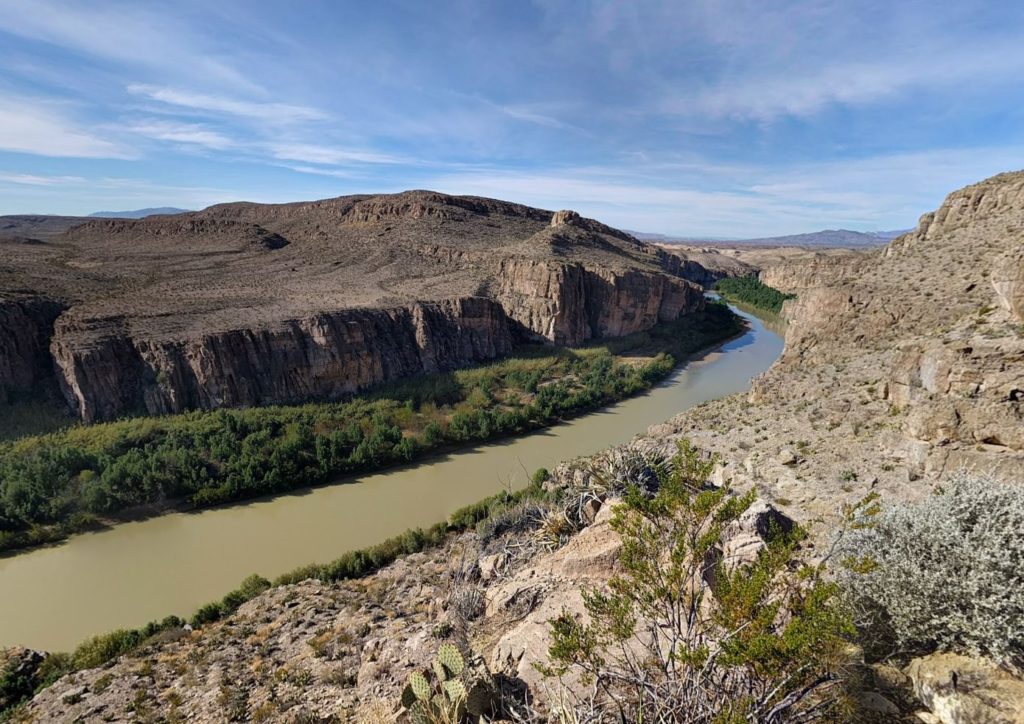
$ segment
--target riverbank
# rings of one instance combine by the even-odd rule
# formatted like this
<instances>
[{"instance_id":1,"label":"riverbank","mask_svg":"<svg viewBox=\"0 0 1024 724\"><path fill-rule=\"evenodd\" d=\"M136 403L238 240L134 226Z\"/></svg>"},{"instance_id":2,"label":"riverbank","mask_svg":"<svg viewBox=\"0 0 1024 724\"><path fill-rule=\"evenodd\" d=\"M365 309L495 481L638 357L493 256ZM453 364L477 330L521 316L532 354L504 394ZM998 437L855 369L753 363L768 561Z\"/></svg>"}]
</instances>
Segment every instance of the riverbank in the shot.
<instances>
[{"instance_id":1,"label":"riverbank","mask_svg":"<svg viewBox=\"0 0 1024 724\"><path fill-rule=\"evenodd\" d=\"M786 294L774 288L764 284L754 277L735 277L718 280L713 288L725 301L742 303L776 316L780 314L783 303L787 300L795 298L794 294Z\"/></svg>"},{"instance_id":2,"label":"riverbank","mask_svg":"<svg viewBox=\"0 0 1024 724\"><path fill-rule=\"evenodd\" d=\"M711 304L707 310L645 332L576 349L533 346L520 348L515 358L479 367L398 382L345 402L197 412L158 418L137 418L20 439L0 446L0 551L17 551L64 539L69 535L177 510L195 510L323 484L342 475L380 470L472 443L500 439L547 427L641 392L666 377L684 357L743 332L742 322L723 305Z\"/></svg>"},{"instance_id":3,"label":"riverbank","mask_svg":"<svg viewBox=\"0 0 1024 724\"><path fill-rule=\"evenodd\" d=\"M235 589L219 600L203 605L187 620L171 615L136 629L120 629L88 638L69 652L48 652L30 684L18 680L17 673L0 670L0 722L8 721L10 713L22 702L68 674L100 666L150 645L169 641L184 634L186 623L193 631L220 620L236 612L242 605L268 590L308 580L316 580L326 584L364 578L405 556L439 548L458 535L478 526L499 525L497 518L515 507L556 499L541 487L548 476L547 470L539 469L532 475L530 485L518 491L505 491L455 511L449 518L426 529L416 528L367 548L351 551L328 563L302 566L279 576L272 581L255 574L248 577Z\"/></svg>"},{"instance_id":4,"label":"riverbank","mask_svg":"<svg viewBox=\"0 0 1024 724\"><path fill-rule=\"evenodd\" d=\"M322 486L184 514L176 512L75 536L62 545L42 547L0 560L0 589L10 593L0 599L0 646L25 645L48 650L68 650L95 632L138 626L171 613L186 617L255 571L270 580L313 561L335 560L341 552L363 549L417 527L426 530L458 509L489 496L527 486L530 472L627 442L636 434L687 409L748 388L750 379L766 370L782 351L782 340L755 317L741 314L749 325L745 334L693 357L648 392L530 434L439 453L419 463L343 479L346 484Z\"/></svg>"}]
</instances>

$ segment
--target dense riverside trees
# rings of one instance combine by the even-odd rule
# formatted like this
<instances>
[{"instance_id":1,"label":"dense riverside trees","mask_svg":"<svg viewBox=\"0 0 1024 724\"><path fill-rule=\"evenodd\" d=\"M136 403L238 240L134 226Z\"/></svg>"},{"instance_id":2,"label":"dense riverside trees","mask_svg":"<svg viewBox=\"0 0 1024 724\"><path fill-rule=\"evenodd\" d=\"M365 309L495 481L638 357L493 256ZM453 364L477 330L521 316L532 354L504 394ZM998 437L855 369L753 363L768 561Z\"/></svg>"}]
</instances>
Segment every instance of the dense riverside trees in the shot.
<instances>
[{"instance_id":1,"label":"dense riverside trees","mask_svg":"<svg viewBox=\"0 0 1024 724\"><path fill-rule=\"evenodd\" d=\"M795 298L795 295L783 293L776 289L761 283L756 277L735 277L721 279L716 282L714 289L726 299L743 303L778 314L781 310L782 304L788 299Z\"/></svg>"},{"instance_id":2,"label":"dense riverside trees","mask_svg":"<svg viewBox=\"0 0 1024 724\"><path fill-rule=\"evenodd\" d=\"M521 356L482 367L402 381L348 402L193 412L158 418L139 418L71 429L0 444L0 549L35 545L93 526L125 510L180 504L202 507L324 483L335 476L407 462L432 449L518 433L544 426L647 389L671 370L682 356L741 331L740 321L722 305L710 305L706 312L630 337L579 350L533 347L522 350Z\"/></svg>"}]
</instances>

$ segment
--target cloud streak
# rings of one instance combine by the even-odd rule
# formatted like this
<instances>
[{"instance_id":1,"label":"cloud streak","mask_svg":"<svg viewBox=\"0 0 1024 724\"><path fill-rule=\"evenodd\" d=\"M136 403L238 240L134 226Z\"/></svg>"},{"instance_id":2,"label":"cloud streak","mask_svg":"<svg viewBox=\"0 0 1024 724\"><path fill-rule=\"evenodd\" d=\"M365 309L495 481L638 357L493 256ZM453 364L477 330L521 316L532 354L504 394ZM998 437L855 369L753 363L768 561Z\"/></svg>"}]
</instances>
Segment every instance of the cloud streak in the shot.
<instances>
[{"instance_id":1,"label":"cloud streak","mask_svg":"<svg viewBox=\"0 0 1024 724\"><path fill-rule=\"evenodd\" d=\"M103 138L94 131L77 123L69 118L59 104L40 102L27 97L0 96L0 149L18 153L55 157L92 158L133 158L135 154L119 144Z\"/></svg>"},{"instance_id":2,"label":"cloud streak","mask_svg":"<svg viewBox=\"0 0 1024 724\"><path fill-rule=\"evenodd\" d=\"M326 120L330 117L324 112L305 106L273 102L256 102L177 89L140 84L131 84L127 89L130 93L142 96L172 106L202 113L224 114L261 122L283 124Z\"/></svg>"},{"instance_id":3,"label":"cloud streak","mask_svg":"<svg viewBox=\"0 0 1024 724\"><path fill-rule=\"evenodd\" d=\"M234 140L219 132L198 124L178 123L156 120L136 122L126 128L129 132L157 140L190 145L200 146L215 150L224 150L234 148L238 145Z\"/></svg>"}]
</instances>

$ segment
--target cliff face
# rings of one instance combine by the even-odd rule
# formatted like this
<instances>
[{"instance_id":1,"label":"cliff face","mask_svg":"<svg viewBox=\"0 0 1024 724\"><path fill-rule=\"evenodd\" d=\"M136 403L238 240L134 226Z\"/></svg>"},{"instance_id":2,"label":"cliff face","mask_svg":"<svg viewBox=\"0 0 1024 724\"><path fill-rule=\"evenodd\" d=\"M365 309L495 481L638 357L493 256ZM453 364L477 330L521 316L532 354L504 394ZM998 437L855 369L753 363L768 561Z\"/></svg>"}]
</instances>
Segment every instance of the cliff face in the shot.
<instances>
[{"instance_id":1,"label":"cliff face","mask_svg":"<svg viewBox=\"0 0 1024 724\"><path fill-rule=\"evenodd\" d=\"M62 306L55 302L38 299L0 301L0 403L6 403L13 392L32 390L38 383L53 377L53 365L47 350L55 320L62 310Z\"/></svg>"},{"instance_id":2,"label":"cliff face","mask_svg":"<svg viewBox=\"0 0 1024 724\"><path fill-rule=\"evenodd\" d=\"M784 292L791 293L801 289L824 287L840 284L849 276L850 269L863 261L865 257L831 256L821 254L779 262L766 267L759 272L758 277L762 283Z\"/></svg>"},{"instance_id":3,"label":"cliff face","mask_svg":"<svg viewBox=\"0 0 1024 724\"><path fill-rule=\"evenodd\" d=\"M656 273L632 270L621 273L606 269L588 269L578 264L564 265L510 258L501 263L496 295L510 317L533 335L561 345L574 346L595 338L620 336L647 329L660 321L674 320L687 313L703 308L703 295L699 288L683 280Z\"/></svg>"},{"instance_id":4,"label":"cliff face","mask_svg":"<svg viewBox=\"0 0 1024 724\"><path fill-rule=\"evenodd\" d=\"M70 407L87 422L138 412L161 414L185 410L337 398L377 383L426 372L448 370L509 354L514 339L528 338L566 345L639 331L703 307L701 291L682 277L697 272L673 257L626 234L569 211L555 213L501 201L417 191L385 196L358 196L282 205L224 204L199 212L134 220L93 219L53 235L40 245L5 245L5 268L0 269L0 294L28 288L28 297L68 299L67 311L56 321L12 307L0 315L0 395L30 385L36 369L55 370Z\"/></svg>"},{"instance_id":5,"label":"cliff face","mask_svg":"<svg viewBox=\"0 0 1024 724\"><path fill-rule=\"evenodd\" d=\"M126 332L107 335L84 347L67 340L75 322L61 319L53 343L53 354L67 398L84 421L106 419L141 409L150 414L176 413L189 409L295 402L312 399L335 399L371 385L419 373L449 370L508 354L512 348L511 332L503 308L488 298L471 297L383 310L369 309L346 310L298 319L270 329L243 329L204 335L195 339L163 342L134 338Z\"/></svg>"}]
</instances>

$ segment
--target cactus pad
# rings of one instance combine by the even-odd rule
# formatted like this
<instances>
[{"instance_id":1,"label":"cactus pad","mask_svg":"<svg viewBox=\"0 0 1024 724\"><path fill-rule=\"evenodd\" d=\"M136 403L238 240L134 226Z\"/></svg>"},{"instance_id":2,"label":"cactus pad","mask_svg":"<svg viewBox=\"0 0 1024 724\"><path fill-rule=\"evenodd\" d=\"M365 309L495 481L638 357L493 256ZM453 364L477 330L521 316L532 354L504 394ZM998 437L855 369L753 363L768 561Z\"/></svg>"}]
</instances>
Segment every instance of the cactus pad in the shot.
<instances>
[{"instance_id":1,"label":"cactus pad","mask_svg":"<svg viewBox=\"0 0 1024 724\"><path fill-rule=\"evenodd\" d=\"M402 707L407 710L411 710L418 700L418 699L410 684L407 684L402 691L401 700Z\"/></svg>"},{"instance_id":2,"label":"cactus pad","mask_svg":"<svg viewBox=\"0 0 1024 724\"><path fill-rule=\"evenodd\" d=\"M431 663L432 670L438 682L442 683L447 680L453 678L453 676L438 659L434 659Z\"/></svg>"},{"instance_id":3,"label":"cactus pad","mask_svg":"<svg viewBox=\"0 0 1024 724\"><path fill-rule=\"evenodd\" d=\"M436 660L441 664L454 676L460 676L464 669L464 661L462 656L457 647L450 643L445 643L440 646L437 655Z\"/></svg>"},{"instance_id":4,"label":"cactus pad","mask_svg":"<svg viewBox=\"0 0 1024 724\"><path fill-rule=\"evenodd\" d=\"M443 689L449 700L453 702L464 702L467 697L467 692L464 684L459 679L455 679L444 682Z\"/></svg>"},{"instance_id":5,"label":"cactus pad","mask_svg":"<svg viewBox=\"0 0 1024 724\"><path fill-rule=\"evenodd\" d=\"M432 688L425 675L420 672L414 672L409 679L409 685L416 699L422 702L428 702L432 694Z\"/></svg>"}]
</instances>

